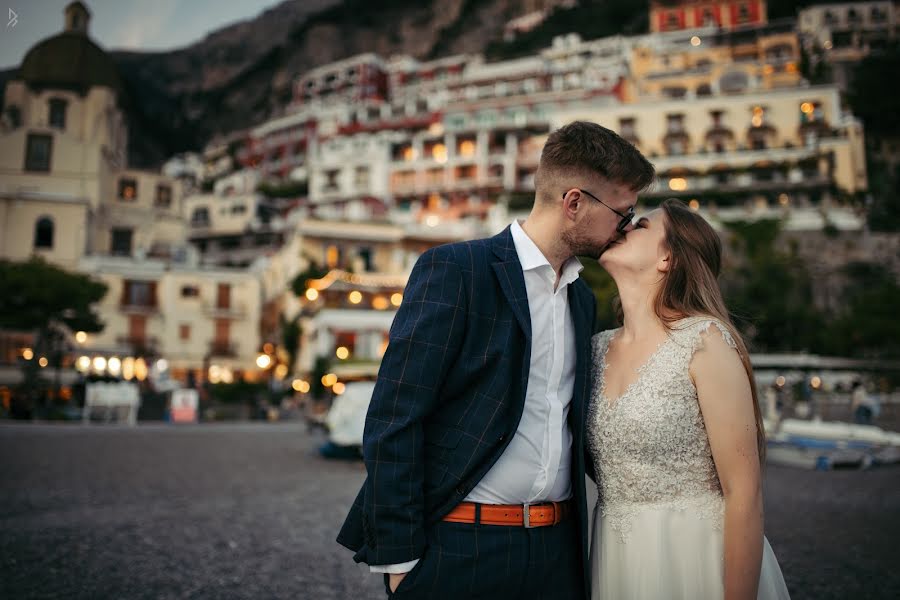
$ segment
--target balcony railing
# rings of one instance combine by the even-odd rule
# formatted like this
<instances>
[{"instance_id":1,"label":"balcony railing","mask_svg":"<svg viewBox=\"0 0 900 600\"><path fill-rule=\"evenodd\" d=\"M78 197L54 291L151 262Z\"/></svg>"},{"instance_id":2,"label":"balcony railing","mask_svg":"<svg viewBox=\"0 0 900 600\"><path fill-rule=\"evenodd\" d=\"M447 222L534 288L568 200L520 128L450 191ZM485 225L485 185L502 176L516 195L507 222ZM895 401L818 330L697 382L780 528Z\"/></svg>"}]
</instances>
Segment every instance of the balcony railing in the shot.
<instances>
[{"instance_id":1,"label":"balcony railing","mask_svg":"<svg viewBox=\"0 0 900 600\"><path fill-rule=\"evenodd\" d=\"M116 341L118 345L130 347L131 351L136 354L152 353L156 353L159 348L158 338L150 336L132 336L117 336Z\"/></svg>"},{"instance_id":2,"label":"balcony railing","mask_svg":"<svg viewBox=\"0 0 900 600\"><path fill-rule=\"evenodd\" d=\"M221 341L215 340L209 343L209 353L210 357L238 357L238 348L235 343L228 341Z\"/></svg>"},{"instance_id":3,"label":"balcony railing","mask_svg":"<svg viewBox=\"0 0 900 600\"><path fill-rule=\"evenodd\" d=\"M203 307L204 312L210 316L224 318L242 318L246 316L247 312L245 303L231 303L227 306L222 306L212 302L204 302Z\"/></svg>"}]
</instances>

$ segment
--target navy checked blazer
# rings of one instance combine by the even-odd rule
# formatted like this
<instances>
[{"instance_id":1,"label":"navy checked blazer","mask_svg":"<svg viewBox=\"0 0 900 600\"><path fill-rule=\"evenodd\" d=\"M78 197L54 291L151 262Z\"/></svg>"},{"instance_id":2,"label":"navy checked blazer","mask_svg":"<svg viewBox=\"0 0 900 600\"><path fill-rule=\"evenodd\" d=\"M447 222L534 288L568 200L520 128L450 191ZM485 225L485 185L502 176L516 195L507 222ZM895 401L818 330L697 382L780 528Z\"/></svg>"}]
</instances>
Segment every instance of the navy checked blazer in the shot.
<instances>
[{"instance_id":1,"label":"navy checked blazer","mask_svg":"<svg viewBox=\"0 0 900 600\"><path fill-rule=\"evenodd\" d=\"M366 419L363 452L368 475L336 540L356 553L354 560L372 565L396 564L422 557L426 542L425 527L438 521L465 498L498 459L516 431L523 411L530 364L531 324L524 277L509 227L492 238L435 247L424 253L413 268L391 330ZM584 448L585 414L590 385L590 342L595 320L595 299L588 285L579 278L568 287L568 300L576 334L576 374L569 421L573 436L572 487L582 534L584 570L587 578L588 526L584 476L589 458ZM586 470L593 479L592 465Z\"/></svg>"}]
</instances>

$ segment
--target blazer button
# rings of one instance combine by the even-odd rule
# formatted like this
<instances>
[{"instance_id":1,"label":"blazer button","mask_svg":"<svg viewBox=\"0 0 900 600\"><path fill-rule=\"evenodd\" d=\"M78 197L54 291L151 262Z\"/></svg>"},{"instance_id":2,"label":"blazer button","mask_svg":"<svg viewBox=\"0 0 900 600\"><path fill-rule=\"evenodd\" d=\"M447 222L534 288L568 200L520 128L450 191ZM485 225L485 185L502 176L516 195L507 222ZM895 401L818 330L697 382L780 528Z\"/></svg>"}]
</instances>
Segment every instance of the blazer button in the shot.
<instances>
[{"instance_id":1,"label":"blazer button","mask_svg":"<svg viewBox=\"0 0 900 600\"><path fill-rule=\"evenodd\" d=\"M499 437L499 442L503 442L504 441L506 437L505 435L501 434Z\"/></svg>"}]
</instances>

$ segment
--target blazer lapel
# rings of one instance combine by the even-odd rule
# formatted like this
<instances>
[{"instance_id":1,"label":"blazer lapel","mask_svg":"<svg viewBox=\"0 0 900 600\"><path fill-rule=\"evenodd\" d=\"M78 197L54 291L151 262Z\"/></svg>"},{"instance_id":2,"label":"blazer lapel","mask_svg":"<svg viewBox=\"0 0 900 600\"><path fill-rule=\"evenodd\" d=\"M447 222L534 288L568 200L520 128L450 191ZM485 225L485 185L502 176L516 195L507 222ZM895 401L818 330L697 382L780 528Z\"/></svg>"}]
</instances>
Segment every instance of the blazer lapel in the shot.
<instances>
[{"instance_id":1,"label":"blazer lapel","mask_svg":"<svg viewBox=\"0 0 900 600\"><path fill-rule=\"evenodd\" d=\"M504 231L492 238L492 248L495 254L500 260L492 264L503 292L516 317L529 343L530 343L532 335L529 307L524 277L509 226Z\"/></svg>"}]
</instances>

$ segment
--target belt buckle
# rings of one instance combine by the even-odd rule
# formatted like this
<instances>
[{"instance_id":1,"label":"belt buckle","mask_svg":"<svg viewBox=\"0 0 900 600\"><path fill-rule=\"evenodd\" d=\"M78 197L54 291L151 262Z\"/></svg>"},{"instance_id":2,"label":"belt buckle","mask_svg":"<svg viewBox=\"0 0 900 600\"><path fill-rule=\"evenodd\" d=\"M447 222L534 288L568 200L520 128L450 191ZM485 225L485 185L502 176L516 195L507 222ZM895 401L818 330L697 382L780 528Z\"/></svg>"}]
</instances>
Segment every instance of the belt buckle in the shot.
<instances>
[{"instance_id":1,"label":"belt buckle","mask_svg":"<svg viewBox=\"0 0 900 600\"><path fill-rule=\"evenodd\" d=\"M531 503L524 503L523 506L524 507L523 518L524 528L527 529L533 528L530 523L530 509Z\"/></svg>"}]
</instances>

